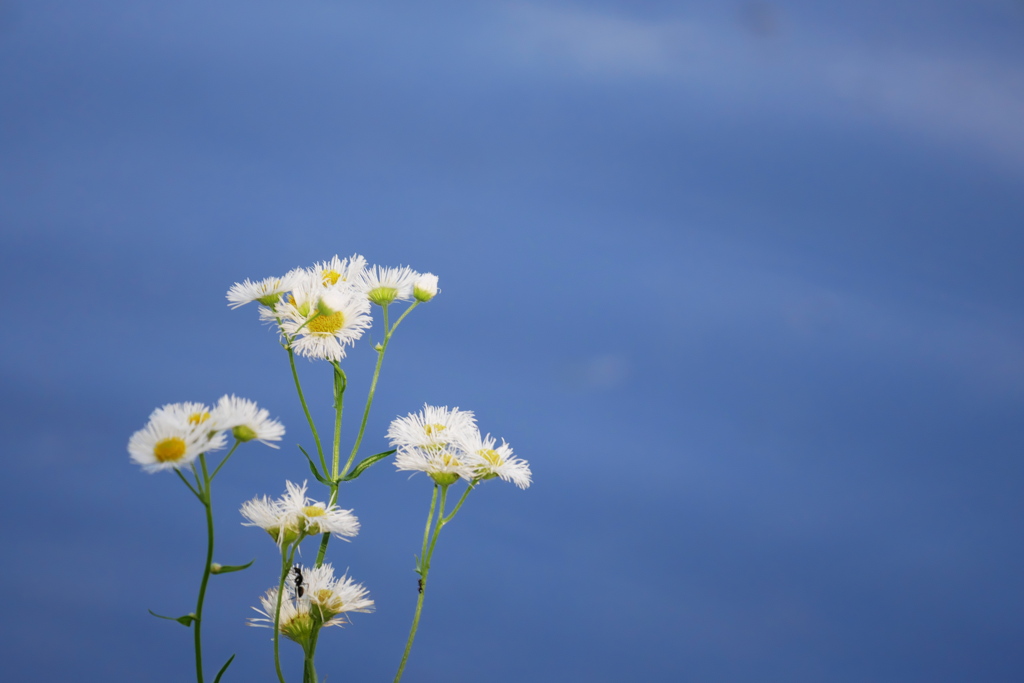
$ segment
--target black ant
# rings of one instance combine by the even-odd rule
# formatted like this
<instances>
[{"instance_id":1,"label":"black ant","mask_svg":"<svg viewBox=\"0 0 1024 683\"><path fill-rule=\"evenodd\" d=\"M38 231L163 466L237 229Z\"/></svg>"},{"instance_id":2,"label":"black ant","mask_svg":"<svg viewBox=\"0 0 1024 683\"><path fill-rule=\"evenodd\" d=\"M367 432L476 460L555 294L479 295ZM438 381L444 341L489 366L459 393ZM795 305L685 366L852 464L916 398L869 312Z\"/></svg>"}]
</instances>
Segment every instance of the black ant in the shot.
<instances>
[{"instance_id":1,"label":"black ant","mask_svg":"<svg viewBox=\"0 0 1024 683\"><path fill-rule=\"evenodd\" d=\"M301 598L304 595L303 578L300 565L296 564L294 567L295 576L294 580L296 591L297 597Z\"/></svg>"},{"instance_id":2,"label":"black ant","mask_svg":"<svg viewBox=\"0 0 1024 683\"><path fill-rule=\"evenodd\" d=\"M424 582L422 578L421 578L419 579L418 580L418 592L422 594L424 589Z\"/></svg>"}]
</instances>

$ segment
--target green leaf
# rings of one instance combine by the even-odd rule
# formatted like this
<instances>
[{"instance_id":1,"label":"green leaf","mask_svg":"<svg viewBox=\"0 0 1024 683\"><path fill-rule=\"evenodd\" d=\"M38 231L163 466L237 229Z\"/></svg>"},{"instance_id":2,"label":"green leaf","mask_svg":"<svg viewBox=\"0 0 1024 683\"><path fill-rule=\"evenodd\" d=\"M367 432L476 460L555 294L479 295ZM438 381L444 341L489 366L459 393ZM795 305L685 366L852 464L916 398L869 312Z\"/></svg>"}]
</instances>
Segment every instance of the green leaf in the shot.
<instances>
[{"instance_id":1,"label":"green leaf","mask_svg":"<svg viewBox=\"0 0 1024 683\"><path fill-rule=\"evenodd\" d=\"M223 675L235 657L234 653L227 661L217 674L214 680L214 683L219 683Z\"/></svg>"},{"instance_id":2,"label":"green leaf","mask_svg":"<svg viewBox=\"0 0 1024 683\"><path fill-rule=\"evenodd\" d=\"M222 565L215 563L211 566L211 573L216 574L222 574L240 571L246 569L252 565L255 561L255 559L244 565Z\"/></svg>"},{"instance_id":3,"label":"green leaf","mask_svg":"<svg viewBox=\"0 0 1024 683\"><path fill-rule=\"evenodd\" d=\"M196 614L192 613L178 617L171 617L157 614L151 610L148 610L151 615L163 619L175 621L187 627L191 626L193 622L197 621Z\"/></svg>"},{"instance_id":4,"label":"green leaf","mask_svg":"<svg viewBox=\"0 0 1024 683\"><path fill-rule=\"evenodd\" d=\"M356 465L354 469L341 479L341 481L348 481L353 480L358 477L361 473L375 463L390 455L394 454L397 450L391 450L369 456Z\"/></svg>"},{"instance_id":5,"label":"green leaf","mask_svg":"<svg viewBox=\"0 0 1024 683\"><path fill-rule=\"evenodd\" d=\"M307 452L299 444L298 448L306 457L312 472L316 479L323 484L330 486L331 482L324 476L320 472Z\"/></svg>"}]
</instances>

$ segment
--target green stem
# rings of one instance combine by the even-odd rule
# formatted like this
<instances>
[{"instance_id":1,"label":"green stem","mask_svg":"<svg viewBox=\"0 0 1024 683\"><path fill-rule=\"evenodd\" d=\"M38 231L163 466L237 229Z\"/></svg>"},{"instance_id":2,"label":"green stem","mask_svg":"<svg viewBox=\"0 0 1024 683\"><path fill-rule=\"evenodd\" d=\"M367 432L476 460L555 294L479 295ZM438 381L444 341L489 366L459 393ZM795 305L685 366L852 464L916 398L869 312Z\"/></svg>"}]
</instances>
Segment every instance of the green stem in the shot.
<instances>
[{"instance_id":1,"label":"green stem","mask_svg":"<svg viewBox=\"0 0 1024 683\"><path fill-rule=\"evenodd\" d=\"M200 454L199 458L202 470L204 484L200 489L200 498L205 507L207 527L207 554L195 612L194 635L197 679L198 683L203 683L203 676L201 632L203 609L206 589L211 572L214 544L214 530L210 489L211 478L208 474L205 454Z\"/></svg>"},{"instance_id":2,"label":"green stem","mask_svg":"<svg viewBox=\"0 0 1024 683\"><path fill-rule=\"evenodd\" d=\"M448 516L443 518L441 522L442 526L451 521L462 506L466 499L469 493L474 488L474 484L470 482L465 491L458 502L456 506Z\"/></svg>"},{"instance_id":3,"label":"green stem","mask_svg":"<svg viewBox=\"0 0 1024 683\"><path fill-rule=\"evenodd\" d=\"M230 450L227 454L214 470L209 478L211 482L220 470L227 462L228 460L233 454L237 448L241 441L236 440L234 444Z\"/></svg>"},{"instance_id":4,"label":"green stem","mask_svg":"<svg viewBox=\"0 0 1024 683\"><path fill-rule=\"evenodd\" d=\"M393 683L399 683L405 668L418 628L423 606L428 575L432 556L439 533L444 523L444 512L447 490L448 486L441 486L441 500L436 522L428 546L427 539L427 532L430 528L431 517L433 516L437 499L437 491L438 485L435 485L424 538L424 554L421 558L420 568L421 574L419 581L419 593L410 632L400 665Z\"/></svg>"},{"instance_id":5,"label":"green stem","mask_svg":"<svg viewBox=\"0 0 1024 683\"><path fill-rule=\"evenodd\" d=\"M316 567L320 567L323 563L325 555L331 536L330 532L325 532L322 536L316 559ZM327 505L328 509L336 503L339 485L336 478L330 488L331 492Z\"/></svg>"},{"instance_id":6,"label":"green stem","mask_svg":"<svg viewBox=\"0 0 1024 683\"><path fill-rule=\"evenodd\" d=\"M364 434L386 350L393 334L402 321L420 302L416 301L406 309L393 326L389 328L388 313L388 306L382 306L385 332L384 339L378 352L378 357L359 430L350 455L341 474L343 476L347 474L359 450Z\"/></svg>"},{"instance_id":7,"label":"green stem","mask_svg":"<svg viewBox=\"0 0 1024 683\"><path fill-rule=\"evenodd\" d=\"M327 473L327 467L320 438L303 393L295 362L294 353L291 347L292 338L286 337L288 343L285 347L288 353L290 365L294 381L300 401L315 441L320 462L324 472Z\"/></svg>"},{"instance_id":8,"label":"green stem","mask_svg":"<svg viewBox=\"0 0 1024 683\"><path fill-rule=\"evenodd\" d=\"M203 502L203 498L193 485L182 475L179 469L175 468L174 467L174 471L177 475L189 489L197 498L201 502Z\"/></svg>"},{"instance_id":9,"label":"green stem","mask_svg":"<svg viewBox=\"0 0 1024 683\"><path fill-rule=\"evenodd\" d=\"M318 683L318 680L315 668L314 659L316 643L319 633L319 628L311 637L310 645L305 651L304 665L303 670L303 683Z\"/></svg>"},{"instance_id":10,"label":"green stem","mask_svg":"<svg viewBox=\"0 0 1024 683\"><path fill-rule=\"evenodd\" d=\"M292 560L294 556L296 544L290 547L291 552L289 553L289 548L282 548L282 570L278 588L274 619L274 631L273 638L275 667L278 679L282 683L286 683L285 679L282 672L279 653L280 619L280 614L285 582L292 565Z\"/></svg>"},{"instance_id":11,"label":"green stem","mask_svg":"<svg viewBox=\"0 0 1024 683\"><path fill-rule=\"evenodd\" d=\"M340 438L342 421L344 389L340 392L336 391L335 402L335 420L334 435L332 453L332 479L337 479L340 456ZM339 363L335 361L332 364L336 373L342 373Z\"/></svg>"},{"instance_id":12,"label":"green stem","mask_svg":"<svg viewBox=\"0 0 1024 683\"><path fill-rule=\"evenodd\" d=\"M437 493L439 486L435 484L433 491L429 514L428 515L425 527L421 554L420 556L424 562L426 557L428 541L433 515L436 507Z\"/></svg>"}]
</instances>

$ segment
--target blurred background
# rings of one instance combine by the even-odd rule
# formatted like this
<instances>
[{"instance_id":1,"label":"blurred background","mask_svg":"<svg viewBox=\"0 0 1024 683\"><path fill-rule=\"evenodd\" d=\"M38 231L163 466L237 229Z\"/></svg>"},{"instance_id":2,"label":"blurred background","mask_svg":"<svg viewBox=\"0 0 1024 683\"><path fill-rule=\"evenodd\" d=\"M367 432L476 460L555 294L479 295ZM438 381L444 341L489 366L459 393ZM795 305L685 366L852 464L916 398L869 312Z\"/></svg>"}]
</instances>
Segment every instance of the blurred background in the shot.
<instances>
[{"instance_id":1,"label":"blurred background","mask_svg":"<svg viewBox=\"0 0 1024 683\"><path fill-rule=\"evenodd\" d=\"M803 2L514 1L475 2L0 0L0 286L9 297L0 366L3 543L0 653L8 681L180 681L193 676L190 630L148 616L192 611L205 548L202 508L170 473L147 475L129 462L125 444L158 404L236 394L256 400L289 428L281 450L246 445L215 482L219 563L257 562L246 572L212 577L205 634L209 676L232 653L239 654L224 681L272 680L271 632L245 626L259 595L276 581L277 550L263 532L240 526L239 504L311 477L296 444L311 445L283 352L252 306L229 311L224 295L233 282L276 275L338 254L438 273L443 293L405 320L389 350L363 454L384 450L387 423L428 403L474 409L483 430L505 438L532 466L536 483L526 491L492 480L474 494L438 543L421 629L404 680L411 682L720 681L1018 681L1024 674L1024 551L1021 546L1024 425L1024 4L1018 0ZM320 638L318 670L332 681L391 681L417 598L414 565L431 484L383 463L343 490L341 503L361 517L361 536L331 545L328 558L370 589L378 610ZM375 359L366 338L345 360L350 382L346 444ZM310 401L324 431L331 417L329 366L301 361ZM289 680L299 679L299 647L283 643Z\"/></svg>"}]
</instances>

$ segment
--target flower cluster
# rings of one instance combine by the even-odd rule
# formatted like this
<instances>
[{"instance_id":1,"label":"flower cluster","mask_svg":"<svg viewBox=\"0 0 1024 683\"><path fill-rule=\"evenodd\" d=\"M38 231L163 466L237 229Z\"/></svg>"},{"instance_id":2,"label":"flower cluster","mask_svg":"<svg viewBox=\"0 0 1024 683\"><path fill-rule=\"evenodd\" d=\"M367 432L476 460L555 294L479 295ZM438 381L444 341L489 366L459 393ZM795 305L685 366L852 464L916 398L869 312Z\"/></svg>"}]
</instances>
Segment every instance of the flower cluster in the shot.
<instances>
[{"instance_id":1,"label":"flower cluster","mask_svg":"<svg viewBox=\"0 0 1024 683\"><path fill-rule=\"evenodd\" d=\"M257 440L276 448L270 441L279 441L284 433L284 426L270 418L268 411L259 408L254 402L233 396L223 396L212 409L205 404L188 402L169 404L156 409L151 415L146 426L131 436L128 446L131 459L149 472L186 467L201 454L221 449L226 445L228 431L239 441Z\"/></svg>"},{"instance_id":2,"label":"flower cluster","mask_svg":"<svg viewBox=\"0 0 1024 683\"><path fill-rule=\"evenodd\" d=\"M530 485L532 475L527 461L514 457L511 446L503 440L500 446L496 446L496 440L489 434L481 435L472 412L426 405L422 411L397 418L390 425L387 436L392 446L397 450L395 463L398 470L424 471L438 484L445 486L451 485L460 478L472 483L497 477L513 483L524 489Z\"/></svg>"},{"instance_id":3,"label":"flower cluster","mask_svg":"<svg viewBox=\"0 0 1024 683\"><path fill-rule=\"evenodd\" d=\"M230 308L235 308L254 301L260 303L260 318L276 323L291 349L302 356L337 362L346 356L346 347L354 344L372 324L371 305L386 306L396 301L429 302L437 293L438 276L428 273L421 274L408 267L394 267L368 266L365 257L355 254L342 260L337 257L309 268L298 268L281 277L273 277L254 282L247 279L232 286L227 293Z\"/></svg>"},{"instance_id":4,"label":"flower cluster","mask_svg":"<svg viewBox=\"0 0 1024 683\"><path fill-rule=\"evenodd\" d=\"M256 526L268 532L280 548L288 546L310 535L330 533L339 538L355 537L359 530L359 521L350 510L339 509L336 505L313 501L306 496L307 482L299 486L287 480L285 493L280 499L272 500L265 496L251 499L243 504L240 512L249 521L243 524L247 526Z\"/></svg>"},{"instance_id":5,"label":"flower cluster","mask_svg":"<svg viewBox=\"0 0 1024 683\"><path fill-rule=\"evenodd\" d=\"M281 633L292 640L304 645L308 643L315 632L323 626L341 626L347 622L346 612L373 612L375 603L367 597L368 592L364 587L347 576L335 578L332 564L326 563L318 567L309 568L296 565L290 572L292 580L285 586L281 601L279 627ZM277 587L268 590L260 599L263 609L252 608L264 616L249 619L250 625L273 628L278 599Z\"/></svg>"}]
</instances>

